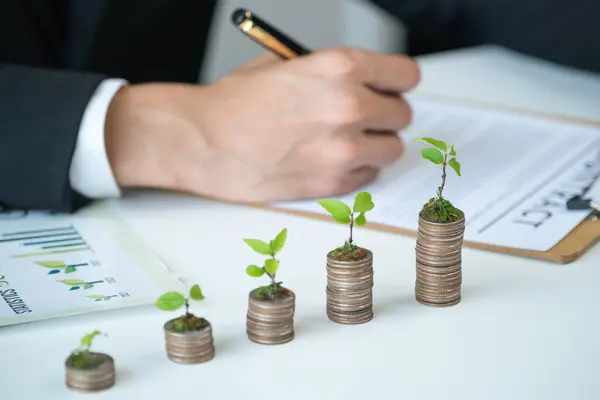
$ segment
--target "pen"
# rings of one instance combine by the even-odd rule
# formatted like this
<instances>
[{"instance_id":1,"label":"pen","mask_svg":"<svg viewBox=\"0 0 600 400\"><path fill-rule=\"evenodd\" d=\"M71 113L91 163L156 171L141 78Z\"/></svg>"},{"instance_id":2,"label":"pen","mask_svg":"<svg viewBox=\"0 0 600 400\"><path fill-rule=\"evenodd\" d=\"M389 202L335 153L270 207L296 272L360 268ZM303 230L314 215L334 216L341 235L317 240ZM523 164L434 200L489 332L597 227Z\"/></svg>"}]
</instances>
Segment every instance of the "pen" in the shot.
<instances>
[{"instance_id":1,"label":"pen","mask_svg":"<svg viewBox=\"0 0 600 400\"><path fill-rule=\"evenodd\" d=\"M231 17L233 24L252 40L259 44L264 48L276 54L281 58L285 60L293 59L299 56L311 54L311 51L277 29L255 14L246 9L238 8L232 13ZM398 94L393 92L374 88L366 85L372 90L380 94L390 96L398 96Z\"/></svg>"},{"instance_id":2,"label":"pen","mask_svg":"<svg viewBox=\"0 0 600 400\"><path fill-rule=\"evenodd\" d=\"M310 54L309 50L278 30L255 14L246 9L238 8L232 13L231 18L234 25L250 38L264 48L273 52L283 59L292 59L299 56Z\"/></svg>"}]
</instances>

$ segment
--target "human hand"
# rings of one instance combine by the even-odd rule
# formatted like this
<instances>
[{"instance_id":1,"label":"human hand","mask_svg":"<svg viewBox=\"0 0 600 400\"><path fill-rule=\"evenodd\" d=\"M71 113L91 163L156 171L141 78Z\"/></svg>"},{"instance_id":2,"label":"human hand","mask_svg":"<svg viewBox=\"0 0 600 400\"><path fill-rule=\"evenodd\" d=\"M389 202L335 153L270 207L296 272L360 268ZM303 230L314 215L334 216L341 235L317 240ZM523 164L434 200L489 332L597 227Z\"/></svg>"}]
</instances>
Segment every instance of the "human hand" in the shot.
<instances>
[{"instance_id":1,"label":"human hand","mask_svg":"<svg viewBox=\"0 0 600 400\"><path fill-rule=\"evenodd\" d=\"M343 195L372 180L380 169L395 161L403 154L403 143L396 133L411 122L411 109L400 94L413 88L419 81L419 71L415 62L408 57L385 55L356 49L336 48L284 62L269 56L250 63L209 85L149 84L133 86L122 90L113 101L107 119L107 151L118 182L123 186L143 186L182 191L234 202L262 202ZM393 94L383 94L372 89Z\"/></svg>"}]
</instances>

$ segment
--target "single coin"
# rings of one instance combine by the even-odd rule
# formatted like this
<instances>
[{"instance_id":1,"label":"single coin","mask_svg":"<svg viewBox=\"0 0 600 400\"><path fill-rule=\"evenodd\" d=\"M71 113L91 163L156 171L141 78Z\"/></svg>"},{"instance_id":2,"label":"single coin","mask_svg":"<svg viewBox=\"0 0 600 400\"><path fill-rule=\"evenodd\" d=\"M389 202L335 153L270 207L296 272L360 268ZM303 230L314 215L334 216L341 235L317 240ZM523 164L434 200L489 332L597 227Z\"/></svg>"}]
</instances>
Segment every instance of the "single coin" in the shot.
<instances>
[{"instance_id":1,"label":"single coin","mask_svg":"<svg viewBox=\"0 0 600 400\"><path fill-rule=\"evenodd\" d=\"M429 243L434 244L442 244L461 243L463 240L463 233L454 234L446 235L434 235L427 232L421 231L423 230L418 230L418 242L425 244Z\"/></svg>"},{"instance_id":2,"label":"single coin","mask_svg":"<svg viewBox=\"0 0 600 400\"><path fill-rule=\"evenodd\" d=\"M421 271L417 267L416 274L417 278L423 280L434 282L444 283L451 282L455 280L461 281L462 277L462 271L458 271L454 273L448 274L433 274Z\"/></svg>"},{"instance_id":3,"label":"single coin","mask_svg":"<svg viewBox=\"0 0 600 400\"><path fill-rule=\"evenodd\" d=\"M418 257L416 261L417 263L429 266L430 267L434 267L441 268L450 267L457 264L462 263L462 259L460 258L455 258L444 260L435 260L428 258L426 258Z\"/></svg>"},{"instance_id":4,"label":"single coin","mask_svg":"<svg viewBox=\"0 0 600 400\"><path fill-rule=\"evenodd\" d=\"M417 280L415 283L417 289L421 293L425 295L429 295L442 296L450 295L457 292L460 292L461 284L456 284L452 286L448 286L430 285L425 282L419 281Z\"/></svg>"},{"instance_id":5,"label":"single coin","mask_svg":"<svg viewBox=\"0 0 600 400\"><path fill-rule=\"evenodd\" d=\"M415 297L418 302L424 305L435 307L448 307L456 305L460 303L461 299L459 296L459 298L452 301L446 302L432 302L425 299L417 294Z\"/></svg>"},{"instance_id":6,"label":"single coin","mask_svg":"<svg viewBox=\"0 0 600 400\"><path fill-rule=\"evenodd\" d=\"M458 263L454 265L441 267L430 266L430 265L419 263L417 260L416 265L417 270L422 272L436 274L448 274L463 270L462 269L462 263Z\"/></svg>"},{"instance_id":7,"label":"single coin","mask_svg":"<svg viewBox=\"0 0 600 400\"><path fill-rule=\"evenodd\" d=\"M462 279L462 272L460 269L454 272L448 273L434 273L426 272L417 267L416 272L418 277L425 280L439 281L442 282L451 281L455 279Z\"/></svg>"},{"instance_id":8,"label":"single coin","mask_svg":"<svg viewBox=\"0 0 600 400\"><path fill-rule=\"evenodd\" d=\"M368 322L373 319L374 315L371 307L367 309L359 311L352 313L341 313L333 311L327 310L327 315L329 319L335 322L343 324L360 324Z\"/></svg>"},{"instance_id":9,"label":"single coin","mask_svg":"<svg viewBox=\"0 0 600 400\"><path fill-rule=\"evenodd\" d=\"M456 253L460 253L462 250L462 243L458 243L454 242L452 244L440 243L423 243L417 242L415 246L415 250L421 252L431 254L444 254L448 255Z\"/></svg>"}]
</instances>

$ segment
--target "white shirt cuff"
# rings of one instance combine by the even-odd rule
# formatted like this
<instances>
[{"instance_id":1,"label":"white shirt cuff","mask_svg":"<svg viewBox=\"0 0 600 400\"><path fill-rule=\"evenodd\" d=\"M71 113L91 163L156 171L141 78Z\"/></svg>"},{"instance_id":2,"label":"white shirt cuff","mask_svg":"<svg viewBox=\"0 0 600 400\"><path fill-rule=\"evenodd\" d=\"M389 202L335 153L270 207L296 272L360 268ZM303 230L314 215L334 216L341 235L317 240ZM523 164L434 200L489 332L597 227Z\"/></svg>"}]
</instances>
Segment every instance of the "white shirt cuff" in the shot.
<instances>
[{"instance_id":1,"label":"white shirt cuff","mask_svg":"<svg viewBox=\"0 0 600 400\"><path fill-rule=\"evenodd\" d=\"M105 121L109 105L119 89L129 83L123 79L107 79L100 84L91 98L86 108L81 122L76 145L70 168L70 184L73 189L83 195L91 199L114 197L119 197L121 194L108 159L105 146Z\"/></svg>"}]
</instances>

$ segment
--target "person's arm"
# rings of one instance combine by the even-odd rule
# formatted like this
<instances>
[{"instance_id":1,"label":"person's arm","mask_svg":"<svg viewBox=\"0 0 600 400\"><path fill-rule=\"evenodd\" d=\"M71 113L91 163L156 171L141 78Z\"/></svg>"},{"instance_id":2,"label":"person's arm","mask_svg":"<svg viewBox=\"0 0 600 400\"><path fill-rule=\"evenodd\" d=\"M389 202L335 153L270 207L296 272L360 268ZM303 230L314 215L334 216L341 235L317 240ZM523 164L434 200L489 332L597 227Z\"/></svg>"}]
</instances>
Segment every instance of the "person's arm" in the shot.
<instances>
[{"instance_id":1,"label":"person's arm","mask_svg":"<svg viewBox=\"0 0 600 400\"><path fill-rule=\"evenodd\" d=\"M121 81L106 81L107 77L100 74L81 73L0 63L0 202L3 208L12 208L69 212L88 203L90 198L119 195L107 161L103 144L104 137L103 118L110 101Z\"/></svg>"},{"instance_id":2,"label":"person's arm","mask_svg":"<svg viewBox=\"0 0 600 400\"><path fill-rule=\"evenodd\" d=\"M444 24L452 19L458 7L456 0L370 0L373 3L405 23L410 25L421 24L429 24L430 29L437 25Z\"/></svg>"},{"instance_id":3,"label":"person's arm","mask_svg":"<svg viewBox=\"0 0 600 400\"><path fill-rule=\"evenodd\" d=\"M597 21L600 10L600 2L596 0L559 0L551 1L495 0L475 1L453 0L370 0L375 4L400 20L407 28L408 54L415 55L487 44L496 44L521 53L556 63L598 73L600 72L600 48L592 38L600 38L600 25Z\"/></svg>"},{"instance_id":4,"label":"person's arm","mask_svg":"<svg viewBox=\"0 0 600 400\"><path fill-rule=\"evenodd\" d=\"M115 179L108 157L105 140L105 130L107 114L112 101L116 95L128 82L121 79L111 78L101 82L88 102L79 127L77 141L69 172L69 180L72 187L75 191L89 198L99 198L116 197L120 195L120 189Z\"/></svg>"},{"instance_id":5,"label":"person's arm","mask_svg":"<svg viewBox=\"0 0 600 400\"><path fill-rule=\"evenodd\" d=\"M0 128L6 143L0 154L5 164L0 177L1 201L11 207L69 212L81 205L75 186L93 184L87 190L103 197L115 192L109 168L118 187L166 189L235 202L264 202L333 196L346 193L375 178L380 169L398 159L403 151L403 143L396 133L411 121L410 105L400 96L386 93L402 93L413 88L420 79L416 62L406 57L377 54L357 49L337 48L284 63L270 57L261 63L251 63L209 85L162 83L135 84L101 94L105 76L4 66L0 72ZM87 167L86 147L88 142L101 171L99 178L93 171L81 178L78 166ZM263 85L266 80L279 84Z\"/></svg>"},{"instance_id":6,"label":"person's arm","mask_svg":"<svg viewBox=\"0 0 600 400\"><path fill-rule=\"evenodd\" d=\"M462 6L462 1L458 0L371 0L371 2L397 19L406 27L406 53L412 56L447 50L462 44L460 37L463 27L456 27L457 16Z\"/></svg>"}]
</instances>

